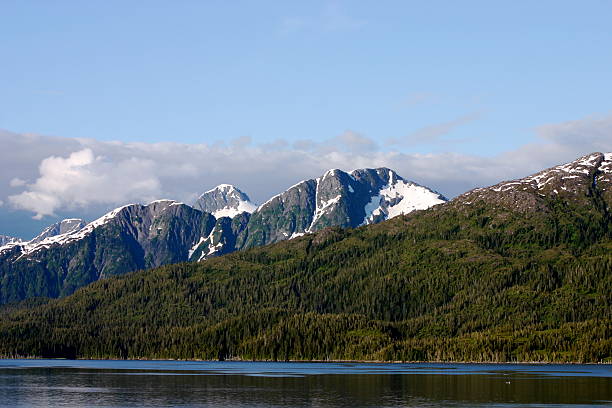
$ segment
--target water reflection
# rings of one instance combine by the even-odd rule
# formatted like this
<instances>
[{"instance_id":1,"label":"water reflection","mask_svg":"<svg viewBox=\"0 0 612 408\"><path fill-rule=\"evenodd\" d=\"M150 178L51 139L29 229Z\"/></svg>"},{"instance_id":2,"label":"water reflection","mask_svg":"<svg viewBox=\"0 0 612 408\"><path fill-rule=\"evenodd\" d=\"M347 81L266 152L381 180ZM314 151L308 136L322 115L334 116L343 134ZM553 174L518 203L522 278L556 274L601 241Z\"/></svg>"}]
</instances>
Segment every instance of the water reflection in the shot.
<instances>
[{"instance_id":1,"label":"water reflection","mask_svg":"<svg viewBox=\"0 0 612 408\"><path fill-rule=\"evenodd\" d=\"M0 362L0 403L4 406L59 406L120 407L124 406L183 407L376 407L505 406L566 406L608 405L612 399L612 373L607 366L564 366L446 365L441 367L421 365L344 365L267 363L222 363L140 362L48 362L6 361Z\"/></svg>"}]
</instances>

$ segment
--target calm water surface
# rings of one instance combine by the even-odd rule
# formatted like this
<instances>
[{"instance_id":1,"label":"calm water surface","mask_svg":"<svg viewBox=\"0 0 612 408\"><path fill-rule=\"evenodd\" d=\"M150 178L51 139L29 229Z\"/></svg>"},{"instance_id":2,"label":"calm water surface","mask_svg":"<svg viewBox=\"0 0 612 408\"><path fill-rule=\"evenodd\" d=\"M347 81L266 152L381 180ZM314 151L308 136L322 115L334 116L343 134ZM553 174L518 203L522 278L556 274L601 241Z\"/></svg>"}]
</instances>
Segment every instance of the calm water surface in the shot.
<instances>
[{"instance_id":1,"label":"calm water surface","mask_svg":"<svg viewBox=\"0 0 612 408\"><path fill-rule=\"evenodd\" d=\"M8 407L334 407L511 407L612 406L612 367L586 365L411 364L291 363L217 362L17 360L0 360L0 405Z\"/></svg>"}]
</instances>

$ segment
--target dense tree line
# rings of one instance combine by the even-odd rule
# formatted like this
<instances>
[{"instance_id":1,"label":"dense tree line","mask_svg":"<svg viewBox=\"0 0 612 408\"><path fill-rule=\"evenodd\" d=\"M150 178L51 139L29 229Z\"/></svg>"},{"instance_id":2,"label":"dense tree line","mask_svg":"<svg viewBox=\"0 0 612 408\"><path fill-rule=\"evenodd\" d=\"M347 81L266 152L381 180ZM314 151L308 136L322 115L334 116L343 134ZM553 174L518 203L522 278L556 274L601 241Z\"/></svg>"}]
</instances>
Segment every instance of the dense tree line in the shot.
<instances>
[{"instance_id":1,"label":"dense tree line","mask_svg":"<svg viewBox=\"0 0 612 408\"><path fill-rule=\"evenodd\" d=\"M0 319L0 353L5 356L81 357L94 358L265 359L279 360L312 359L320 360L339 359L410 361L423 360L516 361L610 361L612 354L612 237L610 216L594 198L590 205L557 199L547 201L545 211L521 212L478 203L468 206L443 206L371 226L345 230L334 228L271 246L239 252L197 264L177 264L100 281L58 300L33 299L26 303L3 306Z\"/></svg>"}]
</instances>

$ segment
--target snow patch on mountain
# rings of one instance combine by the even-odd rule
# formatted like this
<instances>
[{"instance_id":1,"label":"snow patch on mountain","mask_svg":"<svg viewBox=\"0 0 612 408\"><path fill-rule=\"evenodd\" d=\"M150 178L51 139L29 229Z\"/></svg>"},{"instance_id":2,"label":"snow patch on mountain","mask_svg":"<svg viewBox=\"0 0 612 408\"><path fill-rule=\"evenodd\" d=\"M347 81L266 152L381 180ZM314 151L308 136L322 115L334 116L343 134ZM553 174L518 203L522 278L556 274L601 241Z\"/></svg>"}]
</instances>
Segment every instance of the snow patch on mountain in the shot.
<instances>
[{"instance_id":1,"label":"snow patch on mountain","mask_svg":"<svg viewBox=\"0 0 612 408\"><path fill-rule=\"evenodd\" d=\"M324 215L327 210L331 209L332 206L336 204L341 200L342 196L343 195L339 194L338 195L328 200L322 202L317 204L310 226L306 230L306 232L312 232L313 227L320 218Z\"/></svg>"},{"instance_id":2,"label":"snow patch on mountain","mask_svg":"<svg viewBox=\"0 0 612 408\"><path fill-rule=\"evenodd\" d=\"M604 153L604 159L601 164L600 163L599 169L602 173L611 174L612 172L612 153Z\"/></svg>"},{"instance_id":3,"label":"snow patch on mountain","mask_svg":"<svg viewBox=\"0 0 612 408\"><path fill-rule=\"evenodd\" d=\"M223 243L219 242L215 244L214 240L217 229L216 225L211 231L207 238L203 242L208 242L207 249L207 253L203 250L197 261L202 261L215 254L215 253L223 248Z\"/></svg>"},{"instance_id":4,"label":"snow patch on mountain","mask_svg":"<svg viewBox=\"0 0 612 408\"><path fill-rule=\"evenodd\" d=\"M206 241L207 238L203 237L200 237L198 242L193 245L189 250L187 259L190 260L191 260L192 256L194 253L202 243Z\"/></svg>"},{"instance_id":5,"label":"snow patch on mountain","mask_svg":"<svg viewBox=\"0 0 612 408\"><path fill-rule=\"evenodd\" d=\"M65 219L46 228L37 236L29 242L33 244L38 243L43 241L47 238L60 235L69 234L80 230L87 224L81 219L72 218L70 219Z\"/></svg>"},{"instance_id":6,"label":"snow patch on mountain","mask_svg":"<svg viewBox=\"0 0 612 408\"><path fill-rule=\"evenodd\" d=\"M539 190L546 188L552 182L556 180L567 180L581 178L585 177L592 173L602 157L602 153L594 153L571 162L556 166L542 171L531 176L516 180L501 183L495 186L491 187L491 190L497 192L504 192L519 187L525 190L530 187ZM604 162L606 161L604 153Z\"/></svg>"},{"instance_id":7,"label":"snow patch on mountain","mask_svg":"<svg viewBox=\"0 0 612 408\"><path fill-rule=\"evenodd\" d=\"M370 201L365 207L365 216L362 224L369 224L380 218L388 219L417 210L423 210L446 201L443 196L427 188L411 182L407 182L391 172L390 175L389 184L383 187L376 195L372 196Z\"/></svg>"},{"instance_id":8,"label":"snow patch on mountain","mask_svg":"<svg viewBox=\"0 0 612 408\"><path fill-rule=\"evenodd\" d=\"M47 236L42 239L39 239L43 233L54 226L49 227L38 236L32 240L8 245L0 248L0 253L6 250L12 249L17 246L20 248L21 255L20 257L34 253L40 250L48 248L52 246L65 244L82 239L89 235L97 228L104 225L113 219L124 209L139 204L129 204L115 209L81 228L75 228L61 234ZM69 219L70 222L78 219Z\"/></svg>"},{"instance_id":9,"label":"snow patch on mountain","mask_svg":"<svg viewBox=\"0 0 612 408\"><path fill-rule=\"evenodd\" d=\"M467 204L482 200L489 202L494 201L502 205L525 211L529 211L539 208L539 203L536 198L551 196L568 193L573 194L580 193L593 184L605 191L611 189L612 177L612 153L603 153L595 152L577 159L573 161L546 169L530 176L514 180L502 182L490 187L479 188L466 192L452 201Z\"/></svg>"},{"instance_id":10,"label":"snow patch on mountain","mask_svg":"<svg viewBox=\"0 0 612 408\"><path fill-rule=\"evenodd\" d=\"M601 185L603 190L609 189L609 186L612 181L612 153L604 153L604 159L600 165L599 168L600 173L597 177L595 181L598 185Z\"/></svg>"},{"instance_id":11,"label":"snow patch on mountain","mask_svg":"<svg viewBox=\"0 0 612 408\"><path fill-rule=\"evenodd\" d=\"M160 199L152 201L151 202L147 204L147 206L157 204L168 204L168 206L179 205L184 205L184 203L176 201L177 200L167 199Z\"/></svg>"},{"instance_id":12,"label":"snow patch on mountain","mask_svg":"<svg viewBox=\"0 0 612 408\"><path fill-rule=\"evenodd\" d=\"M232 218L244 212L253 213L258 207L251 202L250 198L244 193L234 186L229 184L222 184L212 189L207 191L201 195L196 202L195 207L203 211L211 213L216 218L227 217Z\"/></svg>"},{"instance_id":13,"label":"snow patch on mountain","mask_svg":"<svg viewBox=\"0 0 612 408\"><path fill-rule=\"evenodd\" d=\"M23 241L19 238L17 238L9 236L4 235L0 235L0 247L4 246L8 244L17 243L21 242Z\"/></svg>"},{"instance_id":14,"label":"snow patch on mountain","mask_svg":"<svg viewBox=\"0 0 612 408\"><path fill-rule=\"evenodd\" d=\"M258 207L249 201L241 201L236 207L232 207L228 206L215 211L211 214L217 218L226 217L232 218L238 215L244 213L242 212L253 213Z\"/></svg>"}]
</instances>

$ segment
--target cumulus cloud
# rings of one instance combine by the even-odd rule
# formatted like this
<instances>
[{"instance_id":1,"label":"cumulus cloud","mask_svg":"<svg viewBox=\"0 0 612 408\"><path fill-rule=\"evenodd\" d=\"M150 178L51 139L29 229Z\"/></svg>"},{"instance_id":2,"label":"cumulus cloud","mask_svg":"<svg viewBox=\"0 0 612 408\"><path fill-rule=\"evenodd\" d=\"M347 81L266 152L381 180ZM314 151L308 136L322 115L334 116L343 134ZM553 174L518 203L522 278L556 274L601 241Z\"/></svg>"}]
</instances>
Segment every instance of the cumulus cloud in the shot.
<instances>
[{"instance_id":1,"label":"cumulus cloud","mask_svg":"<svg viewBox=\"0 0 612 408\"><path fill-rule=\"evenodd\" d=\"M222 183L234 184L249 194L254 201L261 202L303 179L317 177L330 168L349 170L366 167L387 167L395 169L403 177L431 187L451 198L469 189L523 176L594 151L612 151L612 119L612 115L548 125L535 129L534 142L492 157L455 153L420 154L403 152L380 144L360 133L348 131L324 141L304 140L293 142L282 140L260 145L247 137L224 143L205 144L108 142L89 139L65 139L0 132L0 144L11 148L0 150L0 197L12 207L30 211L38 218L67 211L96 208L107 209L131 202L146 202L159 198L170 198L190 203L203 191ZM23 180L35 180L23 184Z\"/></svg>"},{"instance_id":2,"label":"cumulus cloud","mask_svg":"<svg viewBox=\"0 0 612 408\"><path fill-rule=\"evenodd\" d=\"M72 153L67 158L51 156L41 161L39 168L40 176L35 183L27 185L27 190L19 194L9 196L10 203L17 208L31 211L35 213L34 219L39 219L47 215L55 215L55 211L62 208L83 208L93 204L113 204L133 199L138 200L156 197L161 190L159 181L153 170L154 164L151 160L133 158L122 160L106 160L101 156L95 157L92 149L86 148Z\"/></svg>"},{"instance_id":3,"label":"cumulus cloud","mask_svg":"<svg viewBox=\"0 0 612 408\"><path fill-rule=\"evenodd\" d=\"M581 120L568 121L556 124L550 124L541 126L536 129L537 133L543 140L571 149L578 149L585 145L589 146L596 150L607 150L611 149L612 127L612 114L606 116L592 117Z\"/></svg>"},{"instance_id":4,"label":"cumulus cloud","mask_svg":"<svg viewBox=\"0 0 612 408\"><path fill-rule=\"evenodd\" d=\"M26 181L20 178L16 177L10 180L9 184L12 187L17 187L24 186L26 183Z\"/></svg>"}]
</instances>

